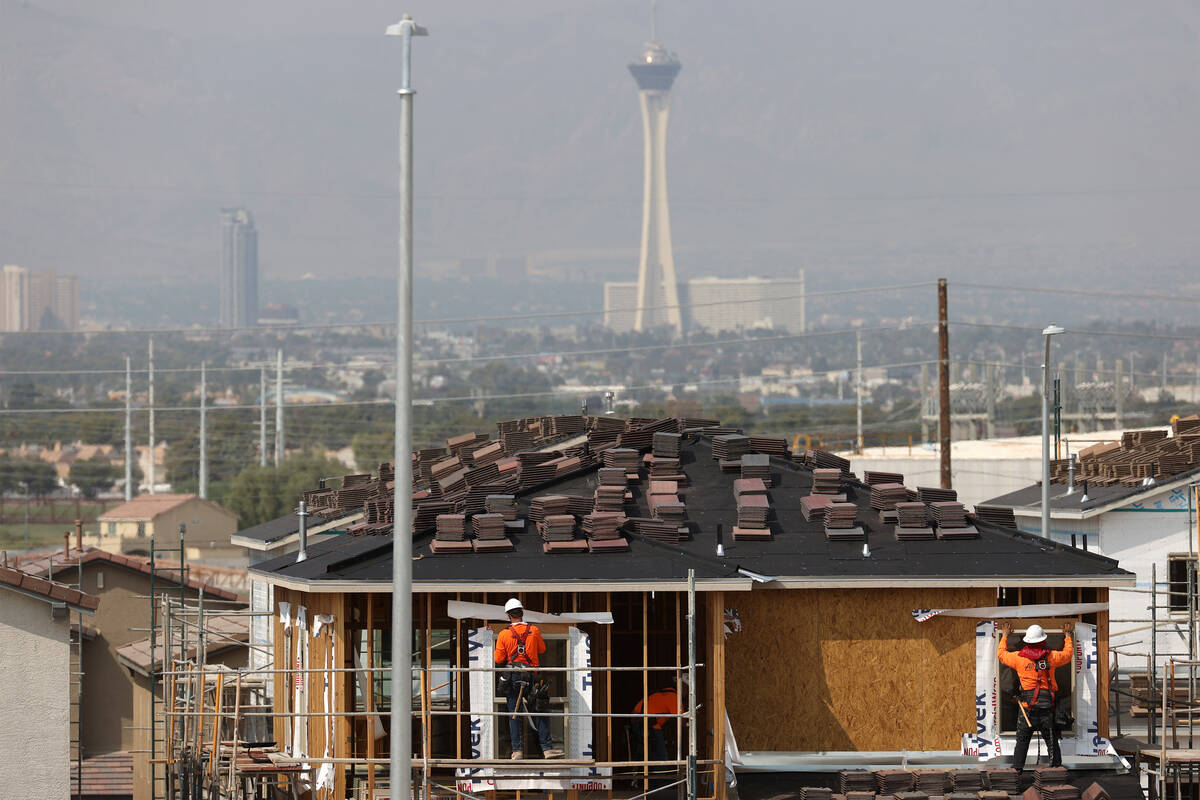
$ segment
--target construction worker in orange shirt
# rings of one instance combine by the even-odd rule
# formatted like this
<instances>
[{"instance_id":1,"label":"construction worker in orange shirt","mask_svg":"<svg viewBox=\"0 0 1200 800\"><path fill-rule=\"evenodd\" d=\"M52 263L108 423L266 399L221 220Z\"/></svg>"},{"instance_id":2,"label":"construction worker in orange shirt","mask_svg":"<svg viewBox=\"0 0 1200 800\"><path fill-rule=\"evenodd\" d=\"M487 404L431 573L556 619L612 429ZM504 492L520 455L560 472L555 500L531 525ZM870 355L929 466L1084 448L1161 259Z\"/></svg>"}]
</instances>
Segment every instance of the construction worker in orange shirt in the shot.
<instances>
[{"instance_id":1,"label":"construction worker in orange shirt","mask_svg":"<svg viewBox=\"0 0 1200 800\"><path fill-rule=\"evenodd\" d=\"M501 683L507 696L507 706L513 759L524 758L523 744L524 718L528 718L536 729L543 756L548 759L561 758L564 751L553 748L549 720L544 714L532 714L545 709L538 707L548 700L546 683L535 680L539 657L547 649L538 627L523 621L524 608L518 598L507 600L504 610L509 619L510 625L498 635L494 652L494 664L499 667L508 667L513 671L501 673Z\"/></svg>"},{"instance_id":2,"label":"construction worker in orange shirt","mask_svg":"<svg viewBox=\"0 0 1200 800\"><path fill-rule=\"evenodd\" d=\"M634 714L646 713L652 715L658 714L679 715L678 694L674 686L668 685L649 695L643 703L640 699L633 709ZM648 730L649 752L649 760L664 761L668 759L666 737L664 727L673 717L658 716L649 718L652 722ZM633 739L639 752L643 741L642 726L648 719L635 719L633 725Z\"/></svg>"},{"instance_id":3,"label":"construction worker in orange shirt","mask_svg":"<svg viewBox=\"0 0 1200 800\"><path fill-rule=\"evenodd\" d=\"M1018 651L1009 651L1007 641L1013 626L1006 620L997 623L1001 633L998 650L999 661L1016 671L1020 684L1020 695L1017 699L1019 713L1013 767L1019 773L1023 770L1029 744L1036 730L1047 744L1051 767L1061 766L1061 756L1055 722L1055 697L1059 689L1053 670L1070 662L1073 654L1073 643L1069 634L1064 633L1064 644L1060 650L1052 651L1045 646L1047 635L1041 625L1031 624L1024 634L1024 647Z\"/></svg>"}]
</instances>

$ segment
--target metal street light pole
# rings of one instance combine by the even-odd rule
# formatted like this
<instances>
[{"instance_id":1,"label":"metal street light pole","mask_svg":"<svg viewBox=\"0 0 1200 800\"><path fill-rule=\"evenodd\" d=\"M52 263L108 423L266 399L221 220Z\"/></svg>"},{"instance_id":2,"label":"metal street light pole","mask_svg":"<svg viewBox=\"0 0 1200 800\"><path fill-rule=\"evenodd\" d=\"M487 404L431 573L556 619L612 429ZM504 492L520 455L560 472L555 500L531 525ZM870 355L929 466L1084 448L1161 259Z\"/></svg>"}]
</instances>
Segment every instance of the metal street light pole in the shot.
<instances>
[{"instance_id":1,"label":"metal street light pole","mask_svg":"<svg viewBox=\"0 0 1200 800\"><path fill-rule=\"evenodd\" d=\"M411 703L399 701L407 696L412 680L412 510L411 505L412 469L410 455L412 448L412 357L413 231L413 90L411 86L411 38L428 34L427 30L415 24L410 15L405 14L399 23L388 26L386 34L400 37L401 53L399 141L399 210L398 305L396 355L393 564L392 587L392 656L391 679L394 700L391 707L390 744L390 796L396 800L409 800L412 796L412 742Z\"/></svg>"},{"instance_id":2,"label":"metal street light pole","mask_svg":"<svg viewBox=\"0 0 1200 800\"><path fill-rule=\"evenodd\" d=\"M1045 348L1043 368L1042 407L1042 475L1041 498L1041 535L1049 539L1050 525L1049 487L1050 483L1050 448L1049 423L1050 360L1050 345L1051 337L1065 332L1063 328L1056 325L1049 325L1042 332L1045 339Z\"/></svg>"}]
</instances>

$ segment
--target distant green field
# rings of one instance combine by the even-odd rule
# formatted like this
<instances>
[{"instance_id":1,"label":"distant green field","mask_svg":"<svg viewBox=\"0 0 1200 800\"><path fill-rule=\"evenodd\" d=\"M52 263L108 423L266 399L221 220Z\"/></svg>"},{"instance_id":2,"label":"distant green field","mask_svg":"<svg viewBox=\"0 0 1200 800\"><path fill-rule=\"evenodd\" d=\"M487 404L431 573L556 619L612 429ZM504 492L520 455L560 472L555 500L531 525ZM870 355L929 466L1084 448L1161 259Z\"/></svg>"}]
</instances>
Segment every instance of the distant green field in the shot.
<instances>
[{"instance_id":1,"label":"distant green field","mask_svg":"<svg viewBox=\"0 0 1200 800\"><path fill-rule=\"evenodd\" d=\"M34 549L43 548L62 544L62 535L65 530L73 530L73 525L64 523L53 524L31 523L29 527L30 547ZM16 551L25 549L25 524L21 523L0 524L0 549Z\"/></svg>"}]
</instances>

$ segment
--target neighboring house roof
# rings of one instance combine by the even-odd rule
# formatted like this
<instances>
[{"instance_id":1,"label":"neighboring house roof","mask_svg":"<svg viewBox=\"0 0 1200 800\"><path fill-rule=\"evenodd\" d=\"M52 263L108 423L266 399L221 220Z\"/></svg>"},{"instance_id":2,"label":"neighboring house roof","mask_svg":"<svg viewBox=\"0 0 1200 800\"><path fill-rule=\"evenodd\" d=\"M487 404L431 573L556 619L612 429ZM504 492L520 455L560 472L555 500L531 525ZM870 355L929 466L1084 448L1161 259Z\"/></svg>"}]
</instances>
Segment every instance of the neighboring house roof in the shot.
<instances>
[{"instance_id":1,"label":"neighboring house roof","mask_svg":"<svg viewBox=\"0 0 1200 800\"><path fill-rule=\"evenodd\" d=\"M77 781L75 761L70 763L71 796L112 798L113 797L130 797L133 793L133 751L116 751L106 754L84 758L81 765L81 781Z\"/></svg>"},{"instance_id":2,"label":"neighboring house roof","mask_svg":"<svg viewBox=\"0 0 1200 800\"><path fill-rule=\"evenodd\" d=\"M775 483L769 490L772 538L764 541L733 541L731 532L739 517L732 484L741 475L722 471L707 436L687 438L680 448L682 467L688 479L683 495L690 538L673 545L626 533L631 548L627 552L547 553L533 524L511 537L516 549L506 553L479 552L453 556L434 554L430 549L431 534L419 533L413 539L413 581L419 590L449 591L506 582L534 589L639 589L683 582L692 568L702 588L750 589L752 583L765 580L779 587L814 588L850 587L1116 585L1132 584L1134 575L1102 556L973 519L979 538L902 541L870 506L870 488L855 479L844 484L847 501L858 505L857 518L867 531L868 556L863 553L864 541L828 541L821 522L804 520L800 500L812 492L813 470L792 461L773 457L768 464ZM277 584L315 591L383 590L392 577L391 537L385 533L338 536L309 547L306 560L297 563L293 554L257 564L249 570ZM519 492L518 517L527 517L530 497L552 494L592 496L599 479L594 469ZM637 490L627 513L650 517L645 495ZM725 556L716 556L718 526L722 527Z\"/></svg>"},{"instance_id":3,"label":"neighboring house roof","mask_svg":"<svg viewBox=\"0 0 1200 800\"><path fill-rule=\"evenodd\" d=\"M148 575L152 572L150 558L116 554L96 547L85 547L80 557L80 551L73 551L69 558L64 559L60 551L21 562L21 569L31 574L45 576L51 571L55 574L75 568L81 561L84 566L97 562L108 563ZM215 586L208 582L188 577L185 585L189 588L219 599L234 600L238 599L237 593ZM160 562L156 566L153 571L155 578L176 584L180 583L178 564L166 565Z\"/></svg>"},{"instance_id":4,"label":"neighboring house roof","mask_svg":"<svg viewBox=\"0 0 1200 800\"><path fill-rule=\"evenodd\" d=\"M1173 492L1194 482L1200 473L1198 469L1176 475L1150 486L1129 487L1118 484L1107 486L1088 485L1085 493L1082 480L1078 481L1072 493L1067 495L1068 485L1051 483L1050 492L1051 516L1058 519L1068 518L1087 519L1113 509L1125 507L1133 503L1144 502L1163 494ZM1041 516L1041 484L1034 484L986 501L985 505L1009 507L1019 516Z\"/></svg>"},{"instance_id":5,"label":"neighboring house roof","mask_svg":"<svg viewBox=\"0 0 1200 800\"><path fill-rule=\"evenodd\" d=\"M275 550L297 541L299 537L298 528L298 518L296 514L289 514L232 534L231 544L254 550L265 551ZM322 517L314 514L309 520L308 533L310 537L325 534L345 528L363 518L362 511L346 515L338 515L331 519Z\"/></svg>"},{"instance_id":6,"label":"neighboring house roof","mask_svg":"<svg viewBox=\"0 0 1200 800\"><path fill-rule=\"evenodd\" d=\"M0 567L0 588L5 588L52 603L63 603L77 610L92 614L99 605L99 598L57 582L44 579L20 570L8 567Z\"/></svg>"},{"instance_id":7,"label":"neighboring house roof","mask_svg":"<svg viewBox=\"0 0 1200 800\"><path fill-rule=\"evenodd\" d=\"M210 656L228 648L243 645L249 641L249 623L247 617L230 615L208 616L205 634L205 653ZM124 665L144 675L149 675L152 667L156 671L162 668L163 644L160 636L155 644L152 658L149 638L127 644L119 648L115 651L118 658ZM187 658L195 658L196 652L194 632L189 632L187 639L189 644ZM172 647L177 651L179 647L179 632L177 628L172 635L173 643Z\"/></svg>"},{"instance_id":8,"label":"neighboring house roof","mask_svg":"<svg viewBox=\"0 0 1200 800\"><path fill-rule=\"evenodd\" d=\"M136 521L149 521L186 503L196 500L226 515L236 519L236 514L211 501L198 498L196 494L144 494L106 511L97 518L101 522Z\"/></svg>"}]
</instances>

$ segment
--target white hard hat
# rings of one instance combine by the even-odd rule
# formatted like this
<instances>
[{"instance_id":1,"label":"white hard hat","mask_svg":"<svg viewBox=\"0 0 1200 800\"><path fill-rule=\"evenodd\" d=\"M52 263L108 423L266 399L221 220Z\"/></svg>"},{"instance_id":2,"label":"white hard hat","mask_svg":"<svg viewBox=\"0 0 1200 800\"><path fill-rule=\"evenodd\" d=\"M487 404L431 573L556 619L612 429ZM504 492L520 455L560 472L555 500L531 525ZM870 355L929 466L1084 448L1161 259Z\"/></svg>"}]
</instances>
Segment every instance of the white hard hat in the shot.
<instances>
[{"instance_id":1,"label":"white hard hat","mask_svg":"<svg viewBox=\"0 0 1200 800\"><path fill-rule=\"evenodd\" d=\"M1033 644L1042 642L1047 639L1047 635L1042 627L1037 624L1031 624L1025 633L1024 638L1025 643Z\"/></svg>"},{"instance_id":2,"label":"white hard hat","mask_svg":"<svg viewBox=\"0 0 1200 800\"><path fill-rule=\"evenodd\" d=\"M520 600L514 597L508 600L504 607L505 614L516 610L523 610L523 606Z\"/></svg>"}]
</instances>

